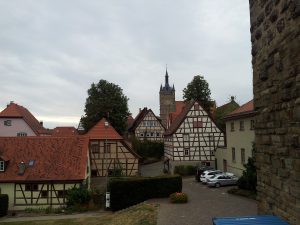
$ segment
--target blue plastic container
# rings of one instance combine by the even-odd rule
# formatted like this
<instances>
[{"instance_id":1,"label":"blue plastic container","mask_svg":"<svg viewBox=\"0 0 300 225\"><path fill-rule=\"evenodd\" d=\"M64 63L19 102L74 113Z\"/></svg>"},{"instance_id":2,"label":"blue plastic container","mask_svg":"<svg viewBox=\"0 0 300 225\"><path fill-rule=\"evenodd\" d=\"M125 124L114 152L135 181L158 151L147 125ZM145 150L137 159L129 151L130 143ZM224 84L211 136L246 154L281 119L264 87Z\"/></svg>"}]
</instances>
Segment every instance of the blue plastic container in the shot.
<instances>
[{"instance_id":1,"label":"blue plastic container","mask_svg":"<svg viewBox=\"0 0 300 225\"><path fill-rule=\"evenodd\" d=\"M290 224L276 216L267 215L265 216L255 216L235 217L217 217L213 218L213 225L288 225Z\"/></svg>"}]
</instances>

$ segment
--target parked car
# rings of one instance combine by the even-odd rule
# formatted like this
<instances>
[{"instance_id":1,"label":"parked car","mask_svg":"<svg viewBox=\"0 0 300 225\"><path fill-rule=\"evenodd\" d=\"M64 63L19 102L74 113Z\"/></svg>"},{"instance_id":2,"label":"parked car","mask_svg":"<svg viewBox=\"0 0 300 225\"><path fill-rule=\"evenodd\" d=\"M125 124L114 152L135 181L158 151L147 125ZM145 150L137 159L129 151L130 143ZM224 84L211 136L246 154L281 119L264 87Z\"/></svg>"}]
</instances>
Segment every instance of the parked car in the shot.
<instances>
[{"instance_id":1,"label":"parked car","mask_svg":"<svg viewBox=\"0 0 300 225\"><path fill-rule=\"evenodd\" d=\"M205 171L201 174L200 179L201 182L205 184L206 183L208 178L210 178L215 175L218 174L224 173L222 171L218 170L208 170L206 171Z\"/></svg>"},{"instance_id":2,"label":"parked car","mask_svg":"<svg viewBox=\"0 0 300 225\"><path fill-rule=\"evenodd\" d=\"M197 167L195 177L196 181L200 182L200 177L203 172L209 170L213 170L213 168L208 166L199 166L201 167Z\"/></svg>"},{"instance_id":3,"label":"parked car","mask_svg":"<svg viewBox=\"0 0 300 225\"><path fill-rule=\"evenodd\" d=\"M207 182L208 186L215 187L217 187L229 185L236 185L238 180L238 177L231 173L224 173L220 174L217 174L213 176L212 177L207 179Z\"/></svg>"}]
</instances>

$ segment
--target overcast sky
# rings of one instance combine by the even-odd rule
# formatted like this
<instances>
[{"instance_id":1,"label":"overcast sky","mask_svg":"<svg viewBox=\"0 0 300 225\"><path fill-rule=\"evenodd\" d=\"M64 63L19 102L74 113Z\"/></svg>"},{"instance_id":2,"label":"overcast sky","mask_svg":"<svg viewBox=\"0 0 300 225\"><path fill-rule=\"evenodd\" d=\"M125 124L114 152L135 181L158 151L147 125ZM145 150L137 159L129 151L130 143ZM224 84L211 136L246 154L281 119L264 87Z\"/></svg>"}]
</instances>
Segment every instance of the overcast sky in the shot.
<instances>
[{"instance_id":1,"label":"overcast sky","mask_svg":"<svg viewBox=\"0 0 300 225\"><path fill-rule=\"evenodd\" d=\"M248 1L242 0L98 0L0 0L0 111L4 109L9 101L14 101L30 110L40 120L44 120L44 127L51 128L57 126L77 126L80 118L84 113L84 106L91 83L104 79L120 86L129 100L129 108L134 117L140 108L149 107L159 116L159 89L164 77L167 63L170 83L175 85L177 101L182 99L182 91L195 75L201 74L208 81L211 92L218 106L228 102L231 95L236 96L238 103L243 104L252 98L252 78L250 28Z\"/></svg>"}]
</instances>

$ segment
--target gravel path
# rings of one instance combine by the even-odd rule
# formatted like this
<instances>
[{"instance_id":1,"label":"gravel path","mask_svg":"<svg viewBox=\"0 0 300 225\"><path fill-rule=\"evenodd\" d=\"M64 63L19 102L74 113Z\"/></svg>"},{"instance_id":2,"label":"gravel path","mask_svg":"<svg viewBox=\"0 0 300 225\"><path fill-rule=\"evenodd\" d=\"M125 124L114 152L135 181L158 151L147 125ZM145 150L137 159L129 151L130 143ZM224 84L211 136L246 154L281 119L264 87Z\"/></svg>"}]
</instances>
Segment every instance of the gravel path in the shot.
<instances>
[{"instance_id":1,"label":"gravel path","mask_svg":"<svg viewBox=\"0 0 300 225\"><path fill-rule=\"evenodd\" d=\"M187 193L189 197L189 202L186 204L173 204L169 203L168 199L152 199L147 202L159 203L160 205L158 217L158 225L212 225L212 218L222 216L232 216L253 215L257 215L257 205L256 201L241 197L227 194L227 190L232 187L210 188L200 183L196 182L194 178L185 178L183 181L183 192Z\"/></svg>"}]
</instances>

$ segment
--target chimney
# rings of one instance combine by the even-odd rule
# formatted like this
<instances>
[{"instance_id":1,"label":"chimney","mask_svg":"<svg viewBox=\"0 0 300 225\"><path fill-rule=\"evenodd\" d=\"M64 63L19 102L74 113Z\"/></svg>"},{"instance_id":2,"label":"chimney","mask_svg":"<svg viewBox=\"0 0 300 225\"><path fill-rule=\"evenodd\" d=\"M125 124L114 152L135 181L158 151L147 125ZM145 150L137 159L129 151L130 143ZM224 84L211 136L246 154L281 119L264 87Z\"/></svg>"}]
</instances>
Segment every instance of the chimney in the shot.
<instances>
[{"instance_id":1,"label":"chimney","mask_svg":"<svg viewBox=\"0 0 300 225\"><path fill-rule=\"evenodd\" d=\"M43 125L43 121L41 121L39 122L42 127Z\"/></svg>"},{"instance_id":2,"label":"chimney","mask_svg":"<svg viewBox=\"0 0 300 225\"><path fill-rule=\"evenodd\" d=\"M234 101L234 96L231 96L231 101Z\"/></svg>"},{"instance_id":3,"label":"chimney","mask_svg":"<svg viewBox=\"0 0 300 225\"><path fill-rule=\"evenodd\" d=\"M140 107L139 110L140 113L142 111Z\"/></svg>"},{"instance_id":4,"label":"chimney","mask_svg":"<svg viewBox=\"0 0 300 225\"><path fill-rule=\"evenodd\" d=\"M8 103L7 106L8 108L12 103L13 105L14 101L10 101L9 105Z\"/></svg>"}]
</instances>

